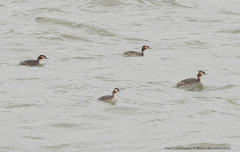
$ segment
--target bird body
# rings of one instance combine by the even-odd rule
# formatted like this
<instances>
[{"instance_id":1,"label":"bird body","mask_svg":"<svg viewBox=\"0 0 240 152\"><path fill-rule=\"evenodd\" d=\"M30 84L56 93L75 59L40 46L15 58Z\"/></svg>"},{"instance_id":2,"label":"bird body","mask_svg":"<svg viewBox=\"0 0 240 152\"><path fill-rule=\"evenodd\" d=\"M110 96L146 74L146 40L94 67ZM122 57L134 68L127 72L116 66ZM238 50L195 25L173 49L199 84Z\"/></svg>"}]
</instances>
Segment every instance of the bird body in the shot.
<instances>
[{"instance_id":1,"label":"bird body","mask_svg":"<svg viewBox=\"0 0 240 152\"><path fill-rule=\"evenodd\" d=\"M199 79L193 78L189 78L181 81L177 83L177 87L186 86L187 85L198 84L202 84L202 80L201 77L204 73L205 76L207 74L203 71L199 71L197 77Z\"/></svg>"},{"instance_id":2,"label":"bird body","mask_svg":"<svg viewBox=\"0 0 240 152\"><path fill-rule=\"evenodd\" d=\"M118 88L114 88L113 93L112 91L112 95L109 95L103 96L97 99L100 101L108 102L113 104L114 103L117 101L117 97L116 93L119 92L120 92Z\"/></svg>"},{"instance_id":3,"label":"bird body","mask_svg":"<svg viewBox=\"0 0 240 152\"><path fill-rule=\"evenodd\" d=\"M135 57L144 56L144 50L148 49L152 49L148 46L145 46L145 44L142 48L141 54L140 52L130 51L124 52L124 55L129 56Z\"/></svg>"},{"instance_id":4,"label":"bird body","mask_svg":"<svg viewBox=\"0 0 240 152\"><path fill-rule=\"evenodd\" d=\"M34 66L41 65L43 63L42 60L43 59L48 59L45 55L41 55L36 59L38 60L26 60L20 63L19 64L19 65L23 65Z\"/></svg>"}]
</instances>

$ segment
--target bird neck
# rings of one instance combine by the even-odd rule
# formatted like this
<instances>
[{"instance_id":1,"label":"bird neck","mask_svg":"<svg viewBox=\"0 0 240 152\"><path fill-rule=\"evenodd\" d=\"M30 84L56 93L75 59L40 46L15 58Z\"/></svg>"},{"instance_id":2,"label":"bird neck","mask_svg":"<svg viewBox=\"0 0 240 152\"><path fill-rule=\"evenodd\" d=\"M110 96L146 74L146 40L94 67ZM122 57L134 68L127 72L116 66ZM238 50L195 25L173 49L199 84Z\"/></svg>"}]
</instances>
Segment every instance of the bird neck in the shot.
<instances>
[{"instance_id":1,"label":"bird neck","mask_svg":"<svg viewBox=\"0 0 240 152\"><path fill-rule=\"evenodd\" d=\"M198 82L201 82L202 78L201 80L201 75L197 75L198 79Z\"/></svg>"},{"instance_id":2,"label":"bird neck","mask_svg":"<svg viewBox=\"0 0 240 152\"><path fill-rule=\"evenodd\" d=\"M40 63L38 64L41 64L43 63L42 59L38 59L36 60Z\"/></svg>"},{"instance_id":3,"label":"bird neck","mask_svg":"<svg viewBox=\"0 0 240 152\"><path fill-rule=\"evenodd\" d=\"M142 54L144 57L144 50L143 48L141 52Z\"/></svg>"},{"instance_id":4,"label":"bird neck","mask_svg":"<svg viewBox=\"0 0 240 152\"><path fill-rule=\"evenodd\" d=\"M112 94L113 98L114 97L116 96L116 92L113 91Z\"/></svg>"}]
</instances>

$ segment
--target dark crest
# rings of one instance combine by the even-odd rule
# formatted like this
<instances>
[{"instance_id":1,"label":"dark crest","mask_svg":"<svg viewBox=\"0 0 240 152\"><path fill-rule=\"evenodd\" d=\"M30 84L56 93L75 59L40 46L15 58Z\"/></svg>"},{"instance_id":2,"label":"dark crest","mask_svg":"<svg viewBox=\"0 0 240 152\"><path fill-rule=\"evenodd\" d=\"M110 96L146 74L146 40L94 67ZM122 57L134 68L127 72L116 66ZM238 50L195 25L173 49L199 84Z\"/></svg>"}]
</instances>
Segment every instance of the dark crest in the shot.
<instances>
[{"instance_id":1,"label":"dark crest","mask_svg":"<svg viewBox=\"0 0 240 152\"><path fill-rule=\"evenodd\" d=\"M49 59L44 55L39 55L38 59Z\"/></svg>"},{"instance_id":2,"label":"dark crest","mask_svg":"<svg viewBox=\"0 0 240 152\"><path fill-rule=\"evenodd\" d=\"M203 71L199 71L198 76L202 76L202 74L206 75L207 74Z\"/></svg>"},{"instance_id":3,"label":"dark crest","mask_svg":"<svg viewBox=\"0 0 240 152\"><path fill-rule=\"evenodd\" d=\"M115 91L116 89L119 93L120 91L118 88L114 88Z\"/></svg>"},{"instance_id":4,"label":"dark crest","mask_svg":"<svg viewBox=\"0 0 240 152\"><path fill-rule=\"evenodd\" d=\"M148 46L144 45L142 48L143 52L145 49L152 49Z\"/></svg>"}]
</instances>

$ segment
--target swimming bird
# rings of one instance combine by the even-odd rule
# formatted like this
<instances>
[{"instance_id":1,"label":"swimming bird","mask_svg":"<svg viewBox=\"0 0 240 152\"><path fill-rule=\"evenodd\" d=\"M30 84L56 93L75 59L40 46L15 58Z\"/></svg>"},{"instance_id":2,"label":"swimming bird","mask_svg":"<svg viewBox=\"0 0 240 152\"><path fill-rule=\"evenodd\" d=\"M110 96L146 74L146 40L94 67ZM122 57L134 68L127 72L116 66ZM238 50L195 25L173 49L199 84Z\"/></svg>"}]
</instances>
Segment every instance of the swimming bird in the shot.
<instances>
[{"instance_id":1,"label":"swimming bird","mask_svg":"<svg viewBox=\"0 0 240 152\"><path fill-rule=\"evenodd\" d=\"M148 49L152 49L148 46L144 45L142 48L141 54L140 52L130 51L124 52L124 55L129 56L144 56L144 50Z\"/></svg>"},{"instance_id":2,"label":"swimming bird","mask_svg":"<svg viewBox=\"0 0 240 152\"><path fill-rule=\"evenodd\" d=\"M117 97L116 93L121 91L117 88L114 88L113 93L112 91L112 95L108 95L100 97L100 98L97 100L111 103L115 103L117 101Z\"/></svg>"},{"instance_id":3,"label":"swimming bird","mask_svg":"<svg viewBox=\"0 0 240 152\"><path fill-rule=\"evenodd\" d=\"M177 87L189 85L196 84L202 84L201 76L204 75L205 75L207 74L203 71L199 71L197 75L197 79L195 78L191 78L183 80L177 83Z\"/></svg>"},{"instance_id":4,"label":"swimming bird","mask_svg":"<svg viewBox=\"0 0 240 152\"><path fill-rule=\"evenodd\" d=\"M49 59L44 55L38 55L40 56L36 59L38 60L26 60L20 63L19 65L24 65L35 66L43 64L42 63L42 61L40 60L45 59Z\"/></svg>"}]
</instances>

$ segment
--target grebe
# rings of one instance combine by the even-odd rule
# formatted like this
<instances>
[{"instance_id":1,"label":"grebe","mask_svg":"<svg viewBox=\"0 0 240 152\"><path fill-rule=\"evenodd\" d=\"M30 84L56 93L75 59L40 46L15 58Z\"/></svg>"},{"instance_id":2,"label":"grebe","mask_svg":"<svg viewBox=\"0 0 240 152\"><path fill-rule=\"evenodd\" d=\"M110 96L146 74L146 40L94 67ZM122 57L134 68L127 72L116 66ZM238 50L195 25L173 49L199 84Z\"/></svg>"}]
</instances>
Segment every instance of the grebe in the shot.
<instances>
[{"instance_id":1,"label":"grebe","mask_svg":"<svg viewBox=\"0 0 240 152\"><path fill-rule=\"evenodd\" d=\"M148 46L145 46L145 44L142 48L141 54L140 52L130 51L124 52L124 55L131 56L144 56L144 50L148 49L152 49Z\"/></svg>"},{"instance_id":2,"label":"grebe","mask_svg":"<svg viewBox=\"0 0 240 152\"><path fill-rule=\"evenodd\" d=\"M44 55L38 55L40 56L36 59L38 60L26 60L20 63L19 65L27 65L32 66L41 65L42 63L42 61L40 60L45 59L49 59Z\"/></svg>"},{"instance_id":3,"label":"grebe","mask_svg":"<svg viewBox=\"0 0 240 152\"><path fill-rule=\"evenodd\" d=\"M119 92L120 92L118 88L114 88L113 93L112 91L112 95L109 95L103 96L98 99L99 101L103 101L111 103L115 103L117 101L117 97L116 93Z\"/></svg>"},{"instance_id":4,"label":"grebe","mask_svg":"<svg viewBox=\"0 0 240 152\"><path fill-rule=\"evenodd\" d=\"M197 77L199 79L191 78L187 79L180 81L182 82L177 83L177 87L189 85L194 84L202 84L201 77L204 73L205 76L207 74L203 71L199 71Z\"/></svg>"}]
</instances>

